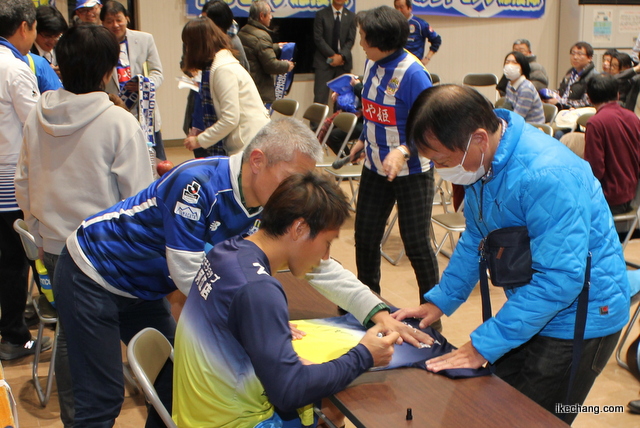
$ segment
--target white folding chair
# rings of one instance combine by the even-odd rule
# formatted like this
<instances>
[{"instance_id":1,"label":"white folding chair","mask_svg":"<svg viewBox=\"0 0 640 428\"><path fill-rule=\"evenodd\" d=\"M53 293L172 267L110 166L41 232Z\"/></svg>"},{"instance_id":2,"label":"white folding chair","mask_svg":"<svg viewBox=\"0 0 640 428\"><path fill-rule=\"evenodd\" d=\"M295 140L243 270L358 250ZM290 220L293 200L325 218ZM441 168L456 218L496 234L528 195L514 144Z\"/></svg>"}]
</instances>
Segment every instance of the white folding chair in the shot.
<instances>
[{"instance_id":1,"label":"white folding chair","mask_svg":"<svg viewBox=\"0 0 640 428\"><path fill-rule=\"evenodd\" d=\"M441 186L438 190L440 197L442 207L444 212L440 214L434 214L431 218L432 223L431 232L431 236L435 251L436 256L440 253L449 258L450 258L455 248L454 234L464 232L466 225L464 216L462 212L463 207L462 204L457 212L449 212L448 210L444 191ZM437 225L445 230L445 234L439 242L436 237L433 225ZM451 253L447 252L443 248L448 238L451 248Z\"/></svg>"},{"instance_id":2,"label":"white folding chair","mask_svg":"<svg viewBox=\"0 0 640 428\"><path fill-rule=\"evenodd\" d=\"M127 348L127 357L132 370L138 381L143 391L146 398L153 406L167 427L172 428L177 428L166 408L160 400L155 388L154 383L158 375L169 358L173 361L173 347L163 334L159 331L153 328L145 328L136 334L130 341Z\"/></svg>"},{"instance_id":3,"label":"white folding chair","mask_svg":"<svg viewBox=\"0 0 640 428\"><path fill-rule=\"evenodd\" d=\"M57 324L58 319L56 309L50 304L45 295L39 295L37 299L33 299L33 305L39 320L36 347L32 369L32 377L38 398L41 406L45 407L50 399L53 383L58 333L59 329L55 327L55 332L52 345L52 352L47 376L46 387L43 388L38 376L38 370L41 354L41 348L45 325L52 324ZM38 248L32 235L28 230L26 223L22 219L17 219L13 225L14 229L19 235L28 258L33 261L38 260Z\"/></svg>"}]
</instances>

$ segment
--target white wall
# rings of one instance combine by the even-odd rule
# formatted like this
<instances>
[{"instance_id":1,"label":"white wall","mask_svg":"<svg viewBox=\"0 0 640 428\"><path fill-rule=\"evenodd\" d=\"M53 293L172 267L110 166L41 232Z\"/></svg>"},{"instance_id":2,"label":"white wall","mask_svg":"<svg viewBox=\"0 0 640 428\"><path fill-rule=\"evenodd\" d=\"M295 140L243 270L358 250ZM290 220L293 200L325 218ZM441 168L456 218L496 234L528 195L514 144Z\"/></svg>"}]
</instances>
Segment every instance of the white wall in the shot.
<instances>
[{"instance_id":1,"label":"white wall","mask_svg":"<svg viewBox=\"0 0 640 428\"><path fill-rule=\"evenodd\" d=\"M560 0L548 0L544 17L537 19L507 19L465 18L434 16L425 18L442 37L443 42L439 52L430 63L429 70L439 75L444 83L461 83L464 75L470 72L490 72L500 76L504 57L511 49L513 39L526 38L531 41L533 50L538 56L538 61L549 71L551 87L556 87L558 72L558 59ZM139 29L153 34L163 63L165 80L156 97L163 113L163 135L165 139L182 139L184 135L181 129L187 94L185 90L178 90L176 80L181 74L178 64L181 56L181 31L186 21L184 0L138 0L138 16ZM301 103L300 113L313 101L313 82L303 75L295 80L289 97L296 99ZM357 39L354 48L354 73L361 73L364 67L365 57ZM358 11L385 4L392 5L392 0L357 0ZM577 5L578 0L562 0L563 5L569 3ZM563 64L561 74L569 66ZM568 60L568 55L559 57Z\"/></svg>"}]
</instances>

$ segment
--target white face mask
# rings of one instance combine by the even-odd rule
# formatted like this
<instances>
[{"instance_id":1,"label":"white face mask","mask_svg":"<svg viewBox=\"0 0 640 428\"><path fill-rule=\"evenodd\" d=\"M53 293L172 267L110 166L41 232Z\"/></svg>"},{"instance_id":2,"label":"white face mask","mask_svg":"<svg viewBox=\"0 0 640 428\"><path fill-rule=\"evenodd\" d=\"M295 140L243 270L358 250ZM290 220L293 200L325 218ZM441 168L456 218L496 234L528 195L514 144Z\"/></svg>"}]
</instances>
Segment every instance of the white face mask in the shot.
<instances>
[{"instance_id":1,"label":"white face mask","mask_svg":"<svg viewBox=\"0 0 640 428\"><path fill-rule=\"evenodd\" d=\"M505 64L504 69L503 67L503 72L506 78L511 81L516 79L520 77L522 73L521 74L521 69L519 65L513 64Z\"/></svg>"},{"instance_id":2,"label":"white face mask","mask_svg":"<svg viewBox=\"0 0 640 428\"><path fill-rule=\"evenodd\" d=\"M473 134L469 139L464 155L461 161L457 166L445 168L436 168L437 171L441 178L452 183L462 185L469 185L474 183L480 179L481 177L485 175L485 169L483 164L484 160L484 153L483 151L479 169L476 171L466 171L462 165L466 158Z\"/></svg>"}]
</instances>

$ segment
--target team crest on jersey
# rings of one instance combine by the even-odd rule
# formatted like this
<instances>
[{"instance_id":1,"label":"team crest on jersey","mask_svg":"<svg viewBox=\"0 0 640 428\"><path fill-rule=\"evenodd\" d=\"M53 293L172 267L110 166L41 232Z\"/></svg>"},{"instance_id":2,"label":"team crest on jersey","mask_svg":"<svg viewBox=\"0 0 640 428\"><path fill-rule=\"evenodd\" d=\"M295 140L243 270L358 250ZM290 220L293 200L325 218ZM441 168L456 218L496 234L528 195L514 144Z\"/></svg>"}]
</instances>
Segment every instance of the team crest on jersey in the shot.
<instances>
[{"instance_id":1,"label":"team crest on jersey","mask_svg":"<svg viewBox=\"0 0 640 428\"><path fill-rule=\"evenodd\" d=\"M251 235L257 232L261 224L261 220L257 219L259 220L256 220L249 230L248 229L247 235Z\"/></svg>"},{"instance_id":2,"label":"team crest on jersey","mask_svg":"<svg viewBox=\"0 0 640 428\"><path fill-rule=\"evenodd\" d=\"M221 224L221 222L217 221L215 221L211 223L210 227L210 231L215 232Z\"/></svg>"},{"instance_id":3,"label":"team crest on jersey","mask_svg":"<svg viewBox=\"0 0 640 428\"><path fill-rule=\"evenodd\" d=\"M201 212L200 208L192 207L184 204L178 201L175 206L174 213L179 215L187 219L191 220L196 221L200 220Z\"/></svg>"},{"instance_id":4,"label":"team crest on jersey","mask_svg":"<svg viewBox=\"0 0 640 428\"><path fill-rule=\"evenodd\" d=\"M396 76L389 81L389 82L385 91L386 94L392 96L396 93L399 87L399 80Z\"/></svg>"},{"instance_id":5,"label":"team crest on jersey","mask_svg":"<svg viewBox=\"0 0 640 428\"><path fill-rule=\"evenodd\" d=\"M192 183L187 185L183 190L182 199L186 202L192 204L197 204L200 197L199 193L201 186L195 179Z\"/></svg>"},{"instance_id":6,"label":"team crest on jersey","mask_svg":"<svg viewBox=\"0 0 640 428\"><path fill-rule=\"evenodd\" d=\"M416 29L414 24L410 24L409 27L410 33L414 33Z\"/></svg>"}]
</instances>

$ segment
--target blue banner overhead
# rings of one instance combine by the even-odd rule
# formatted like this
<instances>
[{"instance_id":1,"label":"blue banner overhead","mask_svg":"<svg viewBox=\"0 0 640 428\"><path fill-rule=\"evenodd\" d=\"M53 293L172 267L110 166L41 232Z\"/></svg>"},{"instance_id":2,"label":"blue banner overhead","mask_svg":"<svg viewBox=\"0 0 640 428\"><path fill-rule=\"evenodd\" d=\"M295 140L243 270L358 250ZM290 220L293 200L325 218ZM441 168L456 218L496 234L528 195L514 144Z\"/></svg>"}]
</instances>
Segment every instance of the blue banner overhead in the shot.
<instances>
[{"instance_id":1,"label":"blue banner overhead","mask_svg":"<svg viewBox=\"0 0 640 428\"><path fill-rule=\"evenodd\" d=\"M436 15L461 16L483 18L541 18L544 14L546 0L413 0L413 13L417 15Z\"/></svg>"},{"instance_id":2,"label":"blue banner overhead","mask_svg":"<svg viewBox=\"0 0 640 428\"><path fill-rule=\"evenodd\" d=\"M332 0L267 0L270 5L275 18L291 17L300 18L313 18L317 11L330 5ZM235 17L248 17L250 6L253 0L224 0L230 7ZM194 16L198 16L206 0L186 0L187 15ZM345 7L355 13L355 8L356 0L346 0Z\"/></svg>"}]
</instances>

